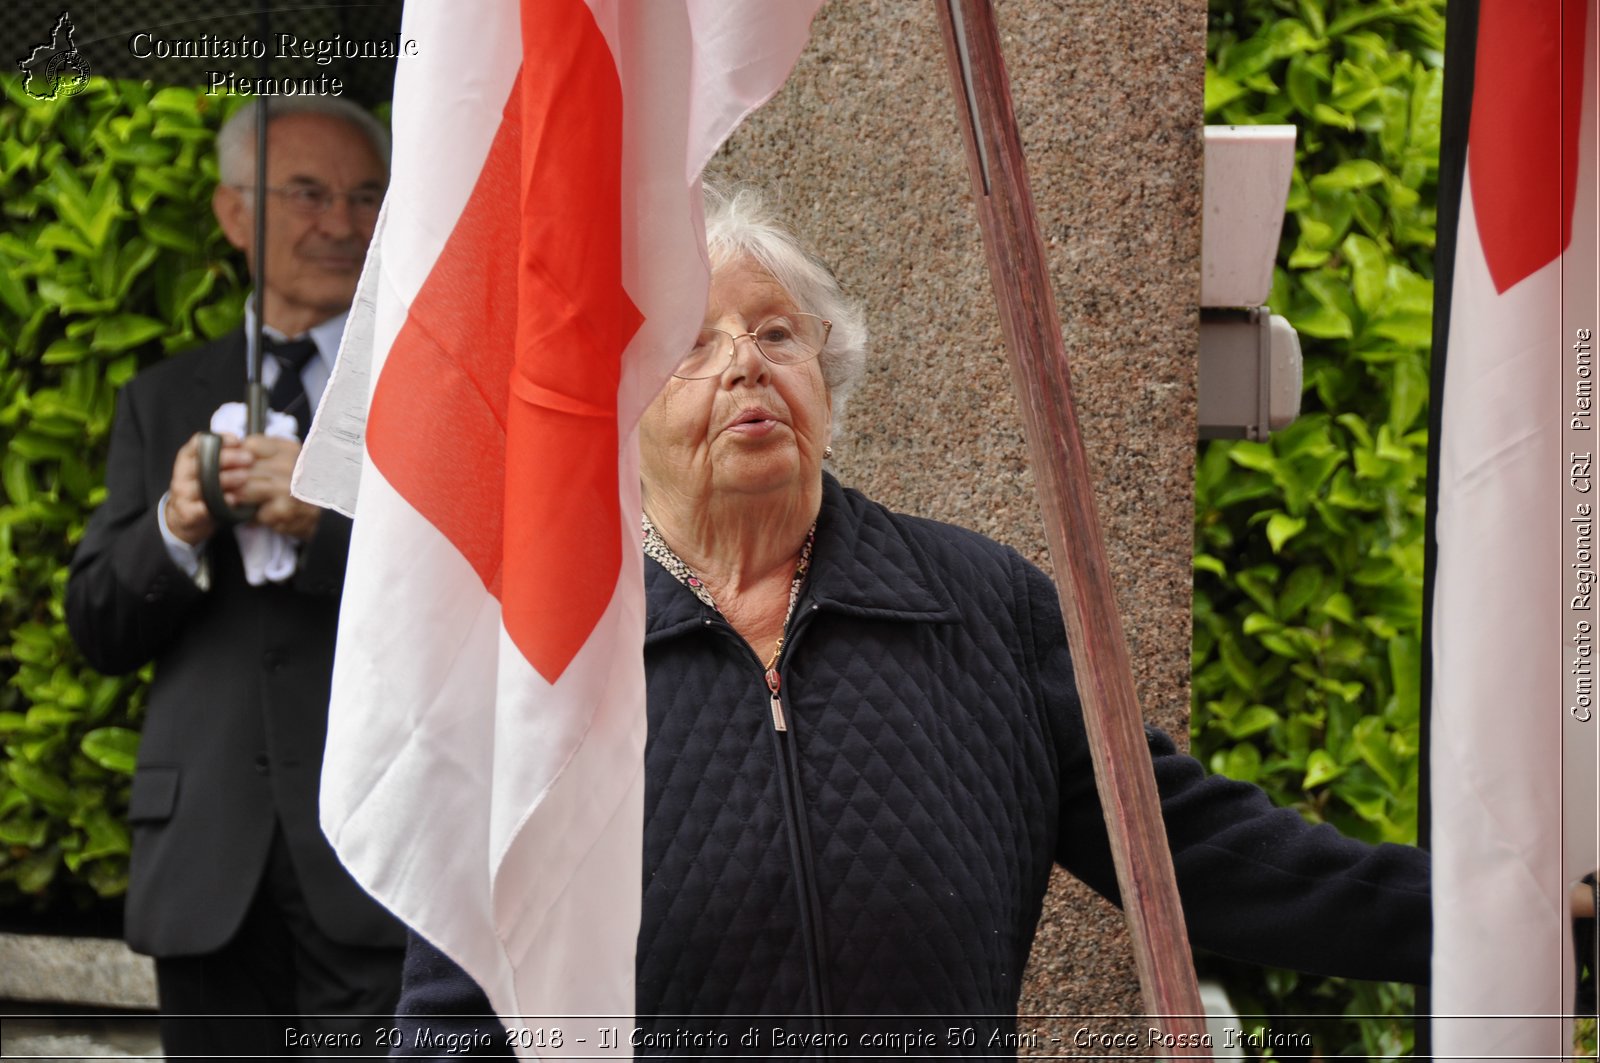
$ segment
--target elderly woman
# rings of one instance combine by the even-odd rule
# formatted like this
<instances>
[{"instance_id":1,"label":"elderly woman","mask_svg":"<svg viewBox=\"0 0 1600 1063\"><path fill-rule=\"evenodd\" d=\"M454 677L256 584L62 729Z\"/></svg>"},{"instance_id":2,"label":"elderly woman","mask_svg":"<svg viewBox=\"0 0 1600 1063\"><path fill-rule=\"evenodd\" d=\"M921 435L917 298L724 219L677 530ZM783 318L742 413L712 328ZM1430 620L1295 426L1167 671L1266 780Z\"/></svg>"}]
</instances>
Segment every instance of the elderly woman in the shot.
<instances>
[{"instance_id":1,"label":"elderly woman","mask_svg":"<svg viewBox=\"0 0 1600 1063\"><path fill-rule=\"evenodd\" d=\"M708 197L707 234L713 273L703 329L641 424L647 599L648 744L642 921L636 958L641 1054L738 1054L685 1041L684 1032L745 1031L752 1015L780 1017L785 1030L834 1037L834 1054L878 1055L864 1035L968 1016L977 1031L971 1046L940 1044L921 1053L996 1055L987 1035L1010 1030L1049 874L1055 861L1115 901L1114 873L1054 586L1014 551L959 528L895 513L842 486L822 469L844 400L863 366L864 325L828 271L767 215L754 193ZM1258 789L1213 776L1154 730L1149 743L1193 942L1230 956L1329 974L1424 981L1431 931L1426 857L1414 849L1364 846L1273 806ZM420 939L412 941L401 1021L440 1031L439 1015L487 1013L489 1004L459 970ZM802 1055L764 1040L752 1054Z\"/></svg>"}]
</instances>

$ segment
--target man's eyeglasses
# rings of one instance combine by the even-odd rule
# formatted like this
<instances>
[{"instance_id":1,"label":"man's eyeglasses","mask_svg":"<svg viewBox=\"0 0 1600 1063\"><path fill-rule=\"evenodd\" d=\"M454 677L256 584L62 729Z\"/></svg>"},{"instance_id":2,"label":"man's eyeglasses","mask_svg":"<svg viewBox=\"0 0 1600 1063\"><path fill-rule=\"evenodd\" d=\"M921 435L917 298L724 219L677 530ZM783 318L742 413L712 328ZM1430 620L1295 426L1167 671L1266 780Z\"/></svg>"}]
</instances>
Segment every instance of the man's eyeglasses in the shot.
<instances>
[{"instance_id":1,"label":"man's eyeglasses","mask_svg":"<svg viewBox=\"0 0 1600 1063\"><path fill-rule=\"evenodd\" d=\"M326 213L336 201L343 200L354 217L376 218L386 192L377 188L361 188L345 193L336 192L320 184L309 182L298 182L286 186L267 187L263 190L280 198L294 212L304 215L320 215ZM254 190L253 186L233 185L235 189L247 193Z\"/></svg>"},{"instance_id":2,"label":"man's eyeglasses","mask_svg":"<svg viewBox=\"0 0 1600 1063\"><path fill-rule=\"evenodd\" d=\"M702 328L694 345L684 356L672 374L680 379L703 379L720 375L732 361L737 340L751 338L757 349L767 360L779 365L797 365L817 357L831 332L831 322L812 314L796 313L770 318L750 332L735 335L716 328Z\"/></svg>"}]
</instances>

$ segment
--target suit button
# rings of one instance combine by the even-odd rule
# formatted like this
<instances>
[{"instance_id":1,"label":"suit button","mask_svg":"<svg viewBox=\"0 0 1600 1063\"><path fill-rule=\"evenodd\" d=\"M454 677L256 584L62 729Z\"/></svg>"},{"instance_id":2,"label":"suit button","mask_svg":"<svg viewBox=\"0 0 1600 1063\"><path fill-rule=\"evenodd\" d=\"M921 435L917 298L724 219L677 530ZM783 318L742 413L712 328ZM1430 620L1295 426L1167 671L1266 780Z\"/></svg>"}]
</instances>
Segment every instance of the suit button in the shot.
<instances>
[{"instance_id":1,"label":"suit button","mask_svg":"<svg viewBox=\"0 0 1600 1063\"><path fill-rule=\"evenodd\" d=\"M264 754L259 754L254 758L253 765L256 771L260 774L265 775L270 773L270 761L268 755Z\"/></svg>"},{"instance_id":2,"label":"suit button","mask_svg":"<svg viewBox=\"0 0 1600 1063\"><path fill-rule=\"evenodd\" d=\"M286 655L279 651L268 651L263 657L263 664L267 671L276 673L282 670L286 663Z\"/></svg>"}]
</instances>

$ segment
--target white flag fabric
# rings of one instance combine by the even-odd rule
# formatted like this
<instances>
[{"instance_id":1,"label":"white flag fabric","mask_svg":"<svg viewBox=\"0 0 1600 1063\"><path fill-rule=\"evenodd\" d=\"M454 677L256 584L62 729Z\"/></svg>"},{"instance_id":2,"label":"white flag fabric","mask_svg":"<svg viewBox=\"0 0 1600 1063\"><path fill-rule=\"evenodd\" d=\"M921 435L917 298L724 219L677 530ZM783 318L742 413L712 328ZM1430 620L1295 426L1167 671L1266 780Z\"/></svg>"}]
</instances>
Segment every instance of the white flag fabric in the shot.
<instances>
[{"instance_id":1,"label":"white flag fabric","mask_svg":"<svg viewBox=\"0 0 1600 1063\"><path fill-rule=\"evenodd\" d=\"M1596 451L1597 417L1592 406L1596 231L1595 4L1590 0L1556 0L1533 4L1452 5L1451 18L1476 20L1475 54L1448 54L1446 64L1471 64L1470 120L1455 250L1445 354L1437 477L1436 566L1432 603L1430 757L1434 871L1433 1052L1438 1059L1559 1058L1571 1052L1572 956L1567 897L1571 883L1595 865L1596 737L1593 638L1595 633L1593 516L1600 500L1586 466Z\"/></svg>"},{"instance_id":2,"label":"white flag fabric","mask_svg":"<svg viewBox=\"0 0 1600 1063\"><path fill-rule=\"evenodd\" d=\"M355 331L306 452L324 503L348 509L356 480L338 469L359 453L359 495L344 594L321 797L323 826L343 860L372 893L481 983L524 1056L606 1054L597 1039L555 1046L536 1032L554 1016L590 1016L631 1025L635 941L639 915L644 743L643 590L636 422L701 324L708 287L698 183L702 167L742 119L779 89L804 45L818 2L736 3L725 0L528 0L523 5L410 3L401 34L419 47L401 61L395 90L393 178L361 291L371 327Z\"/></svg>"}]
</instances>

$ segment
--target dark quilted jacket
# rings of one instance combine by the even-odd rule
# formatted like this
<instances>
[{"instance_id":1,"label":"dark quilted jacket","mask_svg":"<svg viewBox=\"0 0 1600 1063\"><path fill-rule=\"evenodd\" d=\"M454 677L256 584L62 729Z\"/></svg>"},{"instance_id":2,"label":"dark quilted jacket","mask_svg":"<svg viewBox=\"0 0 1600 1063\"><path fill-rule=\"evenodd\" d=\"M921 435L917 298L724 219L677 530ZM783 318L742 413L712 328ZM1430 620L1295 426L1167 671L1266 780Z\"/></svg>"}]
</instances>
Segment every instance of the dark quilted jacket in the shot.
<instances>
[{"instance_id":1,"label":"dark quilted jacket","mask_svg":"<svg viewBox=\"0 0 1600 1063\"><path fill-rule=\"evenodd\" d=\"M781 672L788 731L775 731L760 662L731 628L658 565L647 561L649 723L642 921L637 952L637 1002L640 1016L785 1015L788 1030L837 1035L850 1042L902 1015L943 1017L988 1016L971 1050L982 1055L987 1029L1009 1030L1051 866L1056 861L1115 901L1115 882L1054 586L1015 552L962 529L892 513L827 479L811 575L792 620ZM1364 846L1273 806L1258 789L1212 776L1153 730L1150 744L1192 940L1206 949L1258 962L1365 978L1426 980L1430 937L1427 860L1416 849ZM417 1016L487 1011L487 1004L458 968L414 938L401 1022L442 1028ZM645 1034L714 1028L743 1032L750 1020L640 1020ZM640 1054L713 1055L702 1047L656 1045Z\"/></svg>"}]
</instances>

